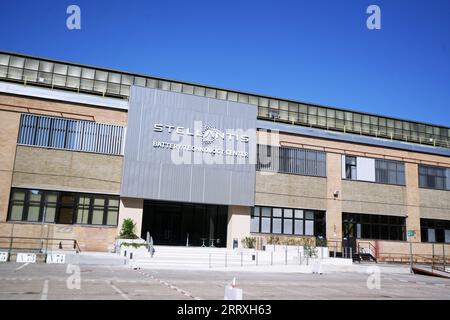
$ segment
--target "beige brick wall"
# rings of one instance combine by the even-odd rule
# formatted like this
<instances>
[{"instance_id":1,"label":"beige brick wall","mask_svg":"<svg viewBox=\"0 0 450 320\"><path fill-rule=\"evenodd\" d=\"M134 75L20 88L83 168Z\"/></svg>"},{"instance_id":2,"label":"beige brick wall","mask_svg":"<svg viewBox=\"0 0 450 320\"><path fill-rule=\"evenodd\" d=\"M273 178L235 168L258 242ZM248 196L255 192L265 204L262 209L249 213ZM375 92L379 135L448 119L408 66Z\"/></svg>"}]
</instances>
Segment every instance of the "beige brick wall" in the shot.
<instances>
[{"instance_id":1,"label":"beige brick wall","mask_svg":"<svg viewBox=\"0 0 450 320\"><path fill-rule=\"evenodd\" d=\"M343 194L342 190L341 169L341 156L337 154L327 153L327 191L326 195L327 199L326 216L326 236L328 240L335 241L339 241L342 237L342 201L341 201ZM339 195L336 198L334 195L337 190Z\"/></svg>"},{"instance_id":2,"label":"beige brick wall","mask_svg":"<svg viewBox=\"0 0 450 320\"><path fill-rule=\"evenodd\" d=\"M95 121L105 123L120 125L126 125L127 121L127 114L126 110L118 110L78 104L60 102L28 97L11 95L0 93L0 207L0 222L6 221L10 190L13 179L13 170L16 153L16 147L20 116L21 113L30 113ZM58 189L59 184L58 179L62 179L62 177L52 178L50 174L60 174L64 172L54 172L48 167L55 163L49 162L42 165L47 167L47 178L52 181L43 184L44 176L36 177L27 167L22 173L16 172L15 179L17 186L29 187L28 182L36 187L41 186ZM97 177L109 170L120 176L121 172L121 160L116 159L106 165L106 169L100 169L99 164L106 162L102 160L98 165L91 162L91 166L100 171ZM92 187L92 182L90 188L94 191L100 190L117 193L119 188L117 184L121 181L114 177L112 182L100 183L96 186ZM65 187L69 185L78 189L84 189L83 185L86 181L76 176L73 182L61 181L61 187ZM39 159L31 158L28 160L34 168L40 165L35 162L44 160L40 157ZM84 168L74 163L71 166L79 172ZM72 159L76 162L80 159L75 155ZM113 175L106 173L107 179ZM87 164L84 160L79 164Z\"/></svg>"},{"instance_id":3,"label":"beige brick wall","mask_svg":"<svg viewBox=\"0 0 450 320\"><path fill-rule=\"evenodd\" d=\"M117 232L119 233L121 229L124 219L131 218L136 224L135 230L135 234L140 237L142 229L143 209L144 201L143 199L127 198L121 198L120 202L119 215Z\"/></svg>"},{"instance_id":4,"label":"beige brick wall","mask_svg":"<svg viewBox=\"0 0 450 320\"><path fill-rule=\"evenodd\" d=\"M326 196L327 190L327 179L318 177L274 173L257 171L256 176L256 186L255 205L274 206L298 208L326 210L327 206Z\"/></svg>"},{"instance_id":5,"label":"beige brick wall","mask_svg":"<svg viewBox=\"0 0 450 320\"><path fill-rule=\"evenodd\" d=\"M425 218L436 219L441 219L450 220L450 191L439 190L423 189L419 189L420 209L421 217Z\"/></svg>"},{"instance_id":6,"label":"beige brick wall","mask_svg":"<svg viewBox=\"0 0 450 320\"><path fill-rule=\"evenodd\" d=\"M238 247L242 247L241 240L246 237L250 236L250 230L251 208L242 206L229 206L228 211L227 239L227 248L232 248L233 243L233 239L238 239Z\"/></svg>"},{"instance_id":7,"label":"beige brick wall","mask_svg":"<svg viewBox=\"0 0 450 320\"><path fill-rule=\"evenodd\" d=\"M20 117L18 113L4 111L0 110L0 221L6 221L12 177L12 172L14 164L15 154Z\"/></svg>"},{"instance_id":8,"label":"beige brick wall","mask_svg":"<svg viewBox=\"0 0 450 320\"><path fill-rule=\"evenodd\" d=\"M414 231L414 235L411 237L406 236L408 241L417 242L421 242L421 233L420 224L421 210L419 207L419 201L418 174L418 165L413 163L405 163L405 172L407 204L408 206L406 224L407 232L408 234L408 230Z\"/></svg>"},{"instance_id":9,"label":"beige brick wall","mask_svg":"<svg viewBox=\"0 0 450 320\"><path fill-rule=\"evenodd\" d=\"M405 216L407 212L406 201L406 187L393 185L371 183L369 182L342 180L342 211L355 213L378 214Z\"/></svg>"},{"instance_id":10,"label":"beige brick wall","mask_svg":"<svg viewBox=\"0 0 450 320\"><path fill-rule=\"evenodd\" d=\"M73 103L54 101L22 96L8 95L9 94L0 93L0 110L21 113L29 113L77 119L93 121L110 124L121 125L126 125L127 121L127 111L123 110L92 106Z\"/></svg>"},{"instance_id":11,"label":"beige brick wall","mask_svg":"<svg viewBox=\"0 0 450 320\"><path fill-rule=\"evenodd\" d=\"M123 157L119 156L114 156L72 151L49 149L36 147L18 146L17 149L12 184L15 187L20 187L49 189L58 191L63 190L86 192L119 194L120 190Z\"/></svg>"},{"instance_id":12,"label":"beige brick wall","mask_svg":"<svg viewBox=\"0 0 450 320\"><path fill-rule=\"evenodd\" d=\"M0 235L10 237L10 235L31 238L38 238L36 239L14 239L14 247L35 249L40 247L41 238L59 239L49 242L48 249L57 249L60 241L64 249L72 249L72 242L67 240L72 239L77 240L79 246L82 251L100 251L104 252L109 251L114 247L115 240L117 233L117 227L93 226L53 224L28 223L0 223ZM9 239L7 240L0 240L0 246L7 247ZM48 245L44 242L44 248Z\"/></svg>"},{"instance_id":13,"label":"beige brick wall","mask_svg":"<svg viewBox=\"0 0 450 320\"><path fill-rule=\"evenodd\" d=\"M319 178L280 174L264 176L258 171L256 177L256 205L265 205L287 207L294 207L318 209L327 211L327 236L329 240L341 237L342 220L341 212L348 212L407 216L407 230L415 230L415 236L408 240L413 241L420 241L420 217L450 220L450 191L445 191L418 189L418 163L450 167L450 157L441 156L373 146L293 135L281 133L279 139L267 138L271 133L260 131L257 138L262 142L275 141L277 145L318 150L327 152L327 178L321 183ZM361 156L401 161L405 163L405 170L406 186L398 186L357 181L341 180L341 154L349 154ZM334 191L341 191L337 201L333 195Z\"/></svg>"}]
</instances>

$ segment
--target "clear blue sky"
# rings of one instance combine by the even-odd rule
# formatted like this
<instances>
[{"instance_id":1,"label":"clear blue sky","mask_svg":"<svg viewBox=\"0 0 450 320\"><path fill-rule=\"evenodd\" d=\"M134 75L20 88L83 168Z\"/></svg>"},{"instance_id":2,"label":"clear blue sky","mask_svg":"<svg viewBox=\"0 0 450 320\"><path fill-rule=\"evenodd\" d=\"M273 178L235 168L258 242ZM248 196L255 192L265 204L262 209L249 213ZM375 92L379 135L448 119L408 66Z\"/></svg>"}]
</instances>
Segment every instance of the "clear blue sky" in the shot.
<instances>
[{"instance_id":1,"label":"clear blue sky","mask_svg":"<svg viewBox=\"0 0 450 320\"><path fill-rule=\"evenodd\" d=\"M450 0L426 0L365 1L361 0L329 1L268 1L260 0L154 1L54 0L24 1L2 1L0 8L0 49L141 73L305 101L450 126ZM81 7L81 30L71 31L66 28L66 9L72 3ZM366 9L372 3L381 7L381 30L367 30L366 25Z\"/></svg>"}]
</instances>

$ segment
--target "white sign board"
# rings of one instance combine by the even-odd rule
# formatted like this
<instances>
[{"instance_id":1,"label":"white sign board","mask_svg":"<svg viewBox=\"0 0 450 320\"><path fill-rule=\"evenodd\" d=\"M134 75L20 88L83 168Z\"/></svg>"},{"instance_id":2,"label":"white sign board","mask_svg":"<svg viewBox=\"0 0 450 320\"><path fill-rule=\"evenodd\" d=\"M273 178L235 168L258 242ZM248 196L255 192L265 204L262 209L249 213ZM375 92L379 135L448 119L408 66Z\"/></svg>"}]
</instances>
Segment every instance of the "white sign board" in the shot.
<instances>
[{"instance_id":1,"label":"white sign board","mask_svg":"<svg viewBox=\"0 0 450 320\"><path fill-rule=\"evenodd\" d=\"M8 252L0 252L0 262L7 262L8 260Z\"/></svg>"},{"instance_id":2,"label":"white sign board","mask_svg":"<svg viewBox=\"0 0 450 320\"><path fill-rule=\"evenodd\" d=\"M36 261L36 254L34 253L18 253L17 256L16 262L21 263L35 263Z\"/></svg>"},{"instance_id":3,"label":"white sign board","mask_svg":"<svg viewBox=\"0 0 450 320\"><path fill-rule=\"evenodd\" d=\"M64 264L65 262L65 254L56 253L52 253L47 255L46 263L51 263Z\"/></svg>"}]
</instances>

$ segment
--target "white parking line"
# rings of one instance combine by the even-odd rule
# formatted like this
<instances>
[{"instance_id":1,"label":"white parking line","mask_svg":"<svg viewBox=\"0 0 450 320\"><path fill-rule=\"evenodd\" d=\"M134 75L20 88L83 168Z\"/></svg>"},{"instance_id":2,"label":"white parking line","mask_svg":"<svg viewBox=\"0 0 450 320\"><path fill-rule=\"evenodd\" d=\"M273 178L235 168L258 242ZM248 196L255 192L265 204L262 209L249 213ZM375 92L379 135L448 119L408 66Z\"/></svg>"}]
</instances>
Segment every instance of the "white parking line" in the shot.
<instances>
[{"instance_id":1,"label":"white parking line","mask_svg":"<svg viewBox=\"0 0 450 320\"><path fill-rule=\"evenodd\" d=\"M47 300L48 294L48 288L49 280L45 280L44 283L44 284L41 296L41 300Z\"/></svg>"},{"instance_id":2,"label":"white parking line","mask_svg":"<svg viewBox=\"0 0 450 320\"><path fill-rule=\"evenodd\" d=\"M28 262L24 264L15 269L15 271L17 271L27 266L27 264L28 266L30 262Z\"/></svg>"},{"instance_id":3,"label":"white parking line","mask_svg":"<svg viewBox=\"0 0 450 320\"><path fill-rule=\"evenodd\" d=\"M117 287L110 282L112 281L105 280L105 282L109 285L118 293L126 300L132 300L127 296L129 295L127 295Z\"/></svg>"}]
</instances>

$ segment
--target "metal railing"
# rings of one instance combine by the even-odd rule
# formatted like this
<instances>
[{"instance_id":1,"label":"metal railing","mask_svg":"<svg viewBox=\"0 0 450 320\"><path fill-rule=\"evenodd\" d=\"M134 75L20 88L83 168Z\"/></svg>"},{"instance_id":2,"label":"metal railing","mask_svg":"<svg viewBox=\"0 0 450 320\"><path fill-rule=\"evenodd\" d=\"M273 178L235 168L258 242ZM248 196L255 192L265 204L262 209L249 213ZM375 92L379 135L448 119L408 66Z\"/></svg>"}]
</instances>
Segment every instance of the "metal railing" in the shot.
<instances>
[{"instance_id":1,"label":"metal railing","mask_svg":"<svg viewBox=\"0 0 450 320\"><path fill-rule=\"evenodd\" d=\"M36 237L6 236L0 236L0 250L8 250L9 254L16 251L25 250L31 252L36 252L46 254L50 251L57 250L73 250L77 253L82 252L76 239L58 238L42 238Z\"/></svg>"},{"instance_id":2,"label":"metal railing","mask_svg":"<svg viewBox=\"0 0 450 320\"><path fill-rule=\"evenodd\" d=\"M259 119L269 120L310 127L389 139L450 148L450 128L441 126L427 124L341 109L253 94L159 78L98 68L7 53L0 53L0 77L1 81L7 81L30 85L67 90L124 99L129 99L131 84L165 90L257 105Z\"/></svg>"}]
</instances>

